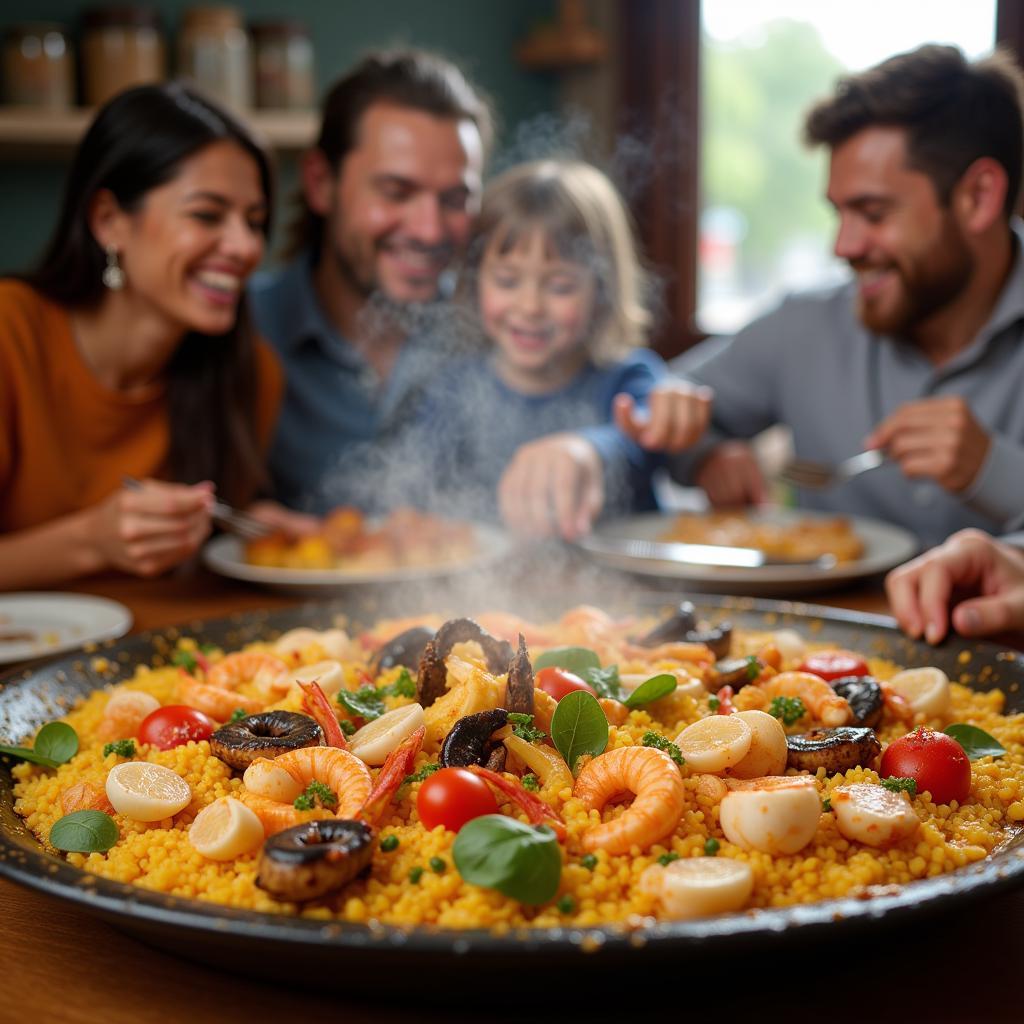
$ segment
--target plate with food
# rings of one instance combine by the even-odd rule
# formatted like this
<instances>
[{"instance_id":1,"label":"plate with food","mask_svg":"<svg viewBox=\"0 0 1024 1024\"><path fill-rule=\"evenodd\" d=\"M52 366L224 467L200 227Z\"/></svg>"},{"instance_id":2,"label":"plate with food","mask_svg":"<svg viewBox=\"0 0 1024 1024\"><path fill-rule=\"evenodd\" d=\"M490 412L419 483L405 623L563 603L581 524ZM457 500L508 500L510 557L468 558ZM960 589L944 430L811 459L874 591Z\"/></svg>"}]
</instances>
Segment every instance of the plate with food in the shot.
<instances>
[{"instance_id":1,"label":"plate with food","mask_svg":"<svg viewBox=\"0 0 1024 1024\"><path fill-rule=\"evenodd\" d=\"M767 508L759 510L676 514L647 513L599 524L592 533L576 542L587 555L604 566L653 577L682 580L701 591L772 596L812 592L883 573L912 557L920 549L916 538L902 527L867 517L842 516L784 508Z\"/></svg>"},{"instance_id":2,"label":"plate with food","mask_svg":"<svg viewBox=\"0 0 1024 1024\"><path fill-rule=\"evenodd\" d=\"M827 941L945 910L1024 882L1024 658L993 645L951 643L936 649L905 640L886 619L779 602L723 600L665 609L663 596L637 595L610 615L589 605L529 620L506 612L380 620L351 602L247 616L128 639L87 662L69 659L7 682L0 690L0 874L99 913L132 933L186 956L274 978L312 977L345 963L345 989L419 988L425 970L466 987L486 969L527 965L591 971L775 946L788 938Z\"/></svg>"},{"instance_id":3,"label":"plate with food","mask_svg":"<svg viewBox=\"0 0 1024 1024\"><path fill-rule=\"evenodd\" d=\"M57 654L93 641L100 641L122 636L131 628L132 614L123 604L101 597L68 593L44 592L0 594L0 664L18 662Z\"/></svg>"},{"instance_id":4,"label":"plate with food","mask_svg":"<svg viewBox=\"0 0 1024 1024\"><path fill-rule=\"evenodd\" d=\"M202 555L207 566L219 574L293 593L317 596L354 585L425 580L481 568L501 560L511 551L512 540L497 527L461 520L448 519L408 508L397 509L384 518L365 517L356 508L342 507L328 515L317 533L296 540L278 533L252 541L225 534L208 542Z\"/></svg>"}]
</instances>

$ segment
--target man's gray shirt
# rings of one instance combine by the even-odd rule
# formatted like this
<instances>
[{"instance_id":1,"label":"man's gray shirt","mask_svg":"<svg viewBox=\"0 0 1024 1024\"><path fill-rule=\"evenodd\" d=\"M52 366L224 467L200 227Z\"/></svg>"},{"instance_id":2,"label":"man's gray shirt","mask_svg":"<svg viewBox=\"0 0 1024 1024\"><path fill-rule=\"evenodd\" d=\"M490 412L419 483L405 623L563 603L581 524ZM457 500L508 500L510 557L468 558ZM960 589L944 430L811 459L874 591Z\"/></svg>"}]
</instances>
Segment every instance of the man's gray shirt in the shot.
<instances>
[{"instance_id":1,"label":"man's gray shirt","mask_svg":"<svg viewBox=\"0 0 1024 1024\"><path fill-rule=\"evenodd\" d=\"M801 490L797 497L801 507L883 519L907 527L926 545L938 544L958 529L973 526L998 534L1018 526L1024 515L1024 270L1020 257L1022 224L1014 223L1018 257L988 321L966 349L937 369L913 343L870 333L855 316L855 282L821 292L792 297L724 343L708 342L675 361L672 368L684 377L710 385L715 392L711 429L696 447L671 460L672 475L683 484L691 482L696 466L714 445L728 438L748 438L777 423L791 427L796 457L833 464L860 451L866 436L887 416L907 402L938 396L962 396L992 441L988 457L967 491L952 495L931 479L908 479L892 463L832 489L816 492Z\"/></svg>"}]
</instances>

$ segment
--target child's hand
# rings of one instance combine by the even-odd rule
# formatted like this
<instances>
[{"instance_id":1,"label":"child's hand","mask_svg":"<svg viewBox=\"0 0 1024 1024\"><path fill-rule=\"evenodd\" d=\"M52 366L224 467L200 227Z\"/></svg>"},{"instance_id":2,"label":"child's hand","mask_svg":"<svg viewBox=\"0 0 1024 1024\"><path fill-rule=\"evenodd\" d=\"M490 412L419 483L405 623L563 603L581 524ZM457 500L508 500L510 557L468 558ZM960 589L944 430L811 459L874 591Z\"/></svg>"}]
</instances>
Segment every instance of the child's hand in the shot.
<instances>
[{"instance_id":1,"label":"child's hand","mask_svg":"<svg viewBox=\"0 0 1024 1024\"><path fill-rule=\"evenodd\" d=\"M196 552L211 530L210 511L214 500L213 485L207 482L194 485L174 484L146 479L137 489L122 488L94 508L90 534L97 549L102 568L113 568L144 577L155 576L185 561Z\"/></svg>"},{"instance_id":2,"label":"child's hand","mask_svg":"<svg viewBox=\"0 0 1024 1024\"><path fill-rule=\"evenodd\" d=\"M519 447L498 484L499 507L506 525L514 531L537 537L560 536L567 540L572 540L588 532L604 504L604 473L600 455L591 443L578 435L566 432L550 435Z\"/></svg>"},{"instance_id":3,"label":"child's hand","mask_svg":"<svg viewBox=\"0 0 1024 1024\"><path fill-rule=\"evenodd\" d=\"M693 445L705 431L710 415L713 390L679 379L660 382L650 392L646 411L639 409L631 395L625 393L615 396L613 403L614 422L620 430L646 449L673 452L678 452Z\"/></svg>"},{"instance_id":4,"label":"child's hand","mask_svg":"<svg viewBox=\"0 0 1024 1024\"><path fill-rule=\"evenodd\" d=\"M886 589L893 614L906 633L914 638L924 636L929 643L938 643L946 634L949 621L962 636L981 636L1007 631L1024 631L1024 551L997 541L981 531L970 529L957 532L943 544L891 572L886 579ZM964 593L970 599L956 601Z\"/></svg>"},{"instance_id":5,"label":"child's hand","mask_svg":"<svg viewBox=\"0 0 1024 1024\"><path fill-rule=\"evenodd\" d=\"M767 489L762 472L750 445L741 441L724 442L713 449L699 467L694 482L705 491L712 506L716 508L725 508L761 504L767 500Z\"/></svg>"}]
</instances>

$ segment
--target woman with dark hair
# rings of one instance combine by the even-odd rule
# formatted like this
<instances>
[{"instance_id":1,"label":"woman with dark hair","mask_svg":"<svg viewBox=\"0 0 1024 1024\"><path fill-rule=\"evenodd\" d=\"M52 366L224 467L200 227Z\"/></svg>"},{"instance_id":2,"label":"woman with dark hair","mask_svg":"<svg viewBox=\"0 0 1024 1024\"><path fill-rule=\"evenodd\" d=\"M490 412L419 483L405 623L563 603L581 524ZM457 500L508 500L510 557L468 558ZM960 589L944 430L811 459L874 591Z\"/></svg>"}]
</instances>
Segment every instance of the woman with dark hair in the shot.
<instances>
[{"instance_id":1,"label":"woman with dark hair","mask_svg":"<svg viewBox=\"0 0 1024 1024\"><path fill-rule=\"evenodd\" d=\"M263 450L269 441L282 391L281 373L269 348L253 334L243 296L246 280L262 259L271 208L271 182L267 156L245 128L200 96L177 84L138 87L116 96L100 111L76 152L55 233L38 268L21 279L0 280L0 589L46 585L110 569L149 576L162 572L192 556L209 532L214 493L232 504L248 505L264 484ZM252 509L273 525L302 531L308 522L268 502ZM145 481L137 490L122 486L128 476Z\"/></svg>"}]
</instances>

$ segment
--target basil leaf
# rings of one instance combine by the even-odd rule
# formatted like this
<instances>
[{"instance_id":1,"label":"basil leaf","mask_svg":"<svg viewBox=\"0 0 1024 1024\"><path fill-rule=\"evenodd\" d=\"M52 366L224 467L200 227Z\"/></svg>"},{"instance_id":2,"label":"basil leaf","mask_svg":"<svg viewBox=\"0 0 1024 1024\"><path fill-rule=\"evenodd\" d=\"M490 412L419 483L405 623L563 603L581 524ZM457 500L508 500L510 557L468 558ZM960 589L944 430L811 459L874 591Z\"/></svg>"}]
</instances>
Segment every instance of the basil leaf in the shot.
<instances>
[{"instance_id":1,"label":"basil leaf","mask_svg":"<svg viewBox=\"0 0 1024 1024\"><path fill-rule=\"evenodd\" d=\"M600 669L600 660L598 655L590 649L579 647L557 647L549 650L539 656L533 663L534 670L538 670L545 667L554 666L565 669L585 679L587 671L591 669Z\"/></svg>"},{"instance_id":2,"label":"basil leaf","mask_svg":"<svg viewBox=\"0 0 1024 1024\"><path fill-rule=\"evenodd\" d=\"M623 703L630 708L636 708L650 703L674 692L677 686L677 678L669 673L663 673L654 676L642 683Z\"/></svg>"},{"instance_id":3,"label":"basil leaf","mask_svg":"<svg viewBox=\"0 0 1024 1024\"><path fill-rule=\"evenodd\" d=\"M77 733L70 725L60 722L52 722L43 726L36 738L34 745L34 749L37 754L60 764L67 762L79 751L79 739Z\"/></svg>"},{"instance_id":4,"label":"basil leaf","mask_svg":"<svg viewBox=\"0 0 1024 1024\"><path fill-rule=\"evenodd\" d=\"M536 905L550 901L557 891L560 879L561 857L556 836L553 831L545 826L535 827L498 813L473 818L459 830L452 848L453 860L463 879L473 884L494 889L522 903Z\"/></svg>"},{"instance_id":5,"label":"basil leaf","mask_svg":"<svg viewBox=\"0 0 1024 1024\"><path fill-rule=\"evenodd\" d=\"M594 688L599 697L625 701L625 696L620 680L617 666L612 665L605 668L596 667L588 669L583 673L582 678Z\"/></svg>"},{"instance_id":6,"label":"basil leaf","mask_svg":"<svg viewBox=\"0 0 1024 1024\"><path fill-rule=\"evenodd\" d=\"M608 738L608 721L596 698L585 691L578 690L569 693L559 701L551 720L551 740L574 774L576 761L583 754L598 755L606 749Z\"/></svg>"},{"instance_id":7,"label":"basil leaf","mask_svg":"<svg viewBox=\"0 0 1024 1024\"><path fill-rule=\"evenodd\" d=\"M1007 753L1006 749L991 735L984 730L969 724L961 723L953 723L943 731L960 744L971 761L977 760L986 756L999 757Z\"/></svg>"},{"instance_id":8,"label":"basil leaf","mask_svg":"<svg viewBox=\"0 0 1024 1024\"><path fill-rule=\"evenodd\" d=\"M59 766L58 762L38 754L31 748L24 747L0 745L0 754L5 754L32 763L51 768L56 768Z\"/></svg>"},{"instance_id":9,"label":"basil leaf","mask_svg":"<svg viewBox=\"0 0 1024 1024\"><path fill-rule=\"evenodd\" d=\"M49 838L50 844L59 850L85 853L94 852L103 852L111 848L119 839L119 831L113 819L105 813L95 810L79 810L64 816L53 825Z\"/></svg>"}]
</instances>

